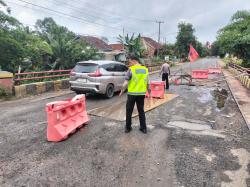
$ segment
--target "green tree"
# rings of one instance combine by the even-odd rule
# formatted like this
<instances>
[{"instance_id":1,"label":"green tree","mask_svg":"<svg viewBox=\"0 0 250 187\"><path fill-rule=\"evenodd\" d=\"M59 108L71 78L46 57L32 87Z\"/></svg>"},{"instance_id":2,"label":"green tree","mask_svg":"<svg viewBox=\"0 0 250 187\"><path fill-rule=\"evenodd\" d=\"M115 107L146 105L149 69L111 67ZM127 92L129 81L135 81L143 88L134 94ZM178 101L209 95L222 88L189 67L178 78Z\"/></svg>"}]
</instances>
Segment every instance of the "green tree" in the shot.
<instances>
[{"instance_id":1,"label":"green tree","mask_svg":"<svg viewBox=\"0 0 250 187\"><path fill-rule=\"evenodd\" d=\"M0 0L0 6L2 6L6 9L7 15L5 12L1 11L0 12L0 29L4 29L7 30L11 28L9 27L13 28L17 27L21 25L19 21L13 17L11 15L10 17L11 10L4 1Z\"/></svg>"},{"instance_id":2,"label":"green tree","mask_svg":"<svg viewBox=\"0 0 250 187\"><path fill-rule=\"evenodd\" d=\"M14 72L16 68L16 63L22 59L22 55L23 49L19 42L14 39L10 34L6 33L4 33L1 29L0 32L0 69L12 72Z\"/></svg>"},{"instance_id":3,"label":"green tree","mask_svg":"<svg viewBox=\"0 0 250 187\"><path fill-rule=\"evenodd\" d=\"M222 50L239 58L243 60L242 66L243 65L247 67L250 67L250 11L238 11L232 16L231 21L232 22L220 30L217 39L217 41L221 49Z\"/></svg>"},{"instance_id":4,"label":"green tree","mask_svg":"<svg viewBox=\"0 0 250 187\"><path fill-rule=\"evenodd\" d=\"M188 56L189 50L189 46L190 44L195 45L196 43L196 39L194 35L194 32L195 30L192 25L193 24L182 22L178 24L178 34L176 40L176 44L175 44L178 56L182 58L186 58Z\"/></svg>"},{"instance_id":5,"label":"green tree","mask_svg":"<svg viewBox=\"0 0 250 187\"><path fill-rule=\"evenodd\" d=\"M45 61L46 57L51 56L53 53L51 48L49 44L41 38L34 32L32 31L27 27L26 28L22 28L14 30L11 33L14 39L20 43L23 49L22 57L23 57L22 61L18 64L22 66L23 70L29 71L30 70L35 71L44 70L46 65Z\"/></svg>"},{"instance_id":6,"label":"green tree","mask_svg":"<svg viewBox=\"0 0 250 187\"><path fill-rule=\"evenodd\" d=\"M161 51L160 49L160 54L159 54L162 59L164 56L168 56L172 57L176 55L176 51L175 46L174 44L164 44L162 47Z\"/></svg>"},{"instance_id":7,"label":"green tree","mask_svg":"<svg viewBox=\"0 0 250 187\"><path fill-rule=\"evenodd\" d=\"M78 36L72 32L70 31L65 27L59 25L51 18L46 18L43 20L38 20L36 23L37 32L41 37L43 39L50 45L53 53L51 60L51 63L49 64L52 69L66 69L74 67L77 61L83 60L87 60L91 59L96 58L97 54L97 50L88 44Z\"/></svg>"},{"instance_id":8,"label":"green tree","mask_svg":"<svg viewBox=\"0 0 250 187\"><path fill-rule=\"evenodd\" d=\"M220 56L222 59L225 55L225 52L224 51L220 45L218 41L216 41L212 43L211 50L211 55L214 56Z\"/></svg>"},{"instance_id":9,"label":"green tree","mask_svg":"<svg viewBox=\"0 0 250 187\"><path fill-rule=\"evenodd\" d=\"M194 47L198 53L200 57L204 57L209 55L209 48L208 50L207 46L203 45L201 42L197 41L195 41Z\"/></svg>"},{"instance_id":10,"label":"green tree","mask_svg":"<svg viewBox=\"0 0 250 187\"><path fill-rule=\"evenodd\" d=\"M1 69L13 72L17 71L19 65L21 65L23 69L27 69L31 68L35 66L43 67L43 57L46 55L51 55L52 53L50 46L44 41L35 33L30 31L29 29L22 26L23 25L10 15L10 8L7 14L0 10L0 65ZM6 7L8 6L2 1L0 1L0 4Z\"/></svg>"}]
</instances>

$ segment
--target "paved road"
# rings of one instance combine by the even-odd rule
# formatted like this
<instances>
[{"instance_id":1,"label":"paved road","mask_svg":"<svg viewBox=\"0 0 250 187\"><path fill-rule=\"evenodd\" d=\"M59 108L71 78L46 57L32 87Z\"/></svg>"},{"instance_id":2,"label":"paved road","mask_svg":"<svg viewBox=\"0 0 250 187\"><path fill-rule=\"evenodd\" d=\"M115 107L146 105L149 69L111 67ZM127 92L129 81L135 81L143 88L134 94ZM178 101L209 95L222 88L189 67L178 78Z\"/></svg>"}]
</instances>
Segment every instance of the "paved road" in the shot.
<instances>
[{"instance_id":1,"label":"paved road","mask_svg":"<svg viewBox=\"0 0 250 187\"><path fill-rule=\"evenodd\" d=\"M138 131L138 117L133 120L133 131L129 134L123 134L124 123L93 116L90 124L77 132L67 140L59 143L46 142L46 119L44 108L46 103L74 96L73 93L57 97L47 98L49 94L21 100L5 102L0 103L0 186L246 186L250 186L249 169L250 148L249 139L249 132L236 105L233 100L224 81L214 84L207 84L205 80L200 86L171 86L170 91L180 95L178 98L151 111L146 114L149 132L146 136ZM90 109L105 105L111 105L121 99L126 100L126 95L121 98L117 96L110 100L99 97L89 96L87 100L87 107ZM216 59L203 59L191 64L192 68L204 68L216 63ZM184 64L182 70L189 71L190 64ZM212 76L212 80L220 80L222 76ZM152 81L158 79L157 75L151 76ZM177 71L181 67L175 67L172 72Z\"/></svg>"}]
</instances>

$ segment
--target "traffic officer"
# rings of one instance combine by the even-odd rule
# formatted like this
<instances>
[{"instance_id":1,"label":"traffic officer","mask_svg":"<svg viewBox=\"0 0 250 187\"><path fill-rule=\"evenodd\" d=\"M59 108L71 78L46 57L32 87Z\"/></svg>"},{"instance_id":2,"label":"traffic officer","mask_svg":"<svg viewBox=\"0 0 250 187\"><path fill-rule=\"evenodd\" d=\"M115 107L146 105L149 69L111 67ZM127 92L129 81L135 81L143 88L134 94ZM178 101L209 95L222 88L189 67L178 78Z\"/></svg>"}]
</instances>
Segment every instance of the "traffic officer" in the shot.
<instances>
[{"instance_id":1,"label":"traffic officer","mask_svg":"<svg viewBox=\"0 0 250 187\"><path fill-rule=\"evenodd\" d=\"M148 84L148 69L140 64L139 65L138 58L134 55L130 55L129 58L129 64L130 66L125 79L122 90L121 89L120 95L120 97L127 88L128 90L127 96L126 111L126 120L125 133L129 133L132 129L131 125L132 121L132 115L135 103L136 103L139 115L140 125L140 131L146 134L147 132L146 122L144 108L144 103L145 95L147 90L149 90L149 94L150 92Z\"/></svg>"},{"instance_id":2,"label":"traffic officer","mask_svg":"<svg viewBox=\"0 0 250 187\"><path fill-rule=\"evenodd\" d=\"M168 63L164 63L161 68L161 70L159 76L163 77L161 78L163 79L161 80L166 82L166 90L170 89L169 88L169 83L170 69L170 65Z\"/></svg>"}]
</instances>

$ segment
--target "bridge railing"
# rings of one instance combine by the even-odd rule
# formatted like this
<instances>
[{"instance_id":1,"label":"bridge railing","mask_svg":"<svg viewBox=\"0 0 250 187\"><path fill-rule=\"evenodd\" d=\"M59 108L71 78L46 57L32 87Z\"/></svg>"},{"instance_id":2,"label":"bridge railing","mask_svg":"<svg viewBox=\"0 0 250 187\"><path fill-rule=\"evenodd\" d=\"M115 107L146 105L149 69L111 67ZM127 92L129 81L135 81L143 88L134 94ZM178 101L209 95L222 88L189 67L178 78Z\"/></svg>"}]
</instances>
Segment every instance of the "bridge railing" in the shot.
<instances>
[{"instance_id":1,"label":"bridge railing","mask_svg":"<svg viewBox=\"0 0 250 187\"><path fill-rule=\"evenodd\" d=\"M30 72L16 73L15 76L14 80L15 84L21 84L21 82L26 81L31 81L42 80L51 78L52 79L54 78L69 77L71 69L69 70L57 70L34 72Z\"/></svg>"},{"instance_id":2,"label":"bridge railing","mask_svg":"<svg viewBox=\"0 0 250 187\"><path fill-rule=\"evenodd\" d=\"M16 73L14 77L14 79L15 85L19 85L25 82L30 81L28 82L37 81L44 81L44 79L53 79L65 77L65 78L69 78L71 70L71 69L67 70L54 70L46 71L34 72L30 72ZM147 66L149 69L151 68L159 66L160 65L149 65Z\"/></svg>"},{"instance_id":3,"label":"bridge railing","mask_svg":"<svg viewBox=\"0 0 250 187\"><path fill-rule=\"evenodd\" d=\"M241 66L231 62L227 65L229 65L229 67L233 68L239 71L239 72L246 73L247 73L247 74L250 78L250 68L245 68Z\"/></svg>"}]
</instances>

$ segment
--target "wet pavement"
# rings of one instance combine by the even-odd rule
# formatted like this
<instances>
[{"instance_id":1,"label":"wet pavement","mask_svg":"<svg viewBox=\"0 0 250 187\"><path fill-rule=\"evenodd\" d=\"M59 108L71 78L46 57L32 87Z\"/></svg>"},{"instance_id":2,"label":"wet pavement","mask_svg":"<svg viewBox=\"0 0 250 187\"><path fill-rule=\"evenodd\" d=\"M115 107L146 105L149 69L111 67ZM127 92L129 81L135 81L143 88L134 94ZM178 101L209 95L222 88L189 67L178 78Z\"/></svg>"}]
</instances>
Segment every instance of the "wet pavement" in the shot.
<instances>
[{"instance_id":1,"label":"wet pavement","mask_svg":"<svg viewBox=\"0 0 250 187\"><path fill-rule=\"evenodd\" d=\"M125 135L124 130L125 123L100 117L91 116L91 122L64 141L59 143L46 142L46 120L44 107L47 102L73 97L72 93L63 96L46 99L40 99L36 97L25 100L0 103L0 186L114 186L171 186L177 187L186 186L191 187L204 186L250 186L250 169L249 158L250 148L249 131L225 81L210 83L213 81L223 79L223 75L212 75L209 80L196 81L196 86L178 85L180 86L171 85L169 92L180 96L146 113L147 123L149 131L146 135L139 131L139 120L137 116L133 120L133 129L131 133ZM87 104L88 110L114 104L127 100L125 95L121 98L117 96L110 100L94 96L87 97ZM191 68L204 68L217 63L215 59L202 59L192 64ZM158 74L150 76L151 81L159 79ZM184 64L183 69L189 71L190 64ZM174 67L171 72L177 71L179 67Z\"/></svg>"},{"instance_id":2,"label":"wet pavement","mask_svg":"<svg viewBox=\"0 0 250 187\"><path fill-rule=\"evenodd\" d=\"M220 89L216 88L218 89L213 90L213 95L217 103L217 108L220 109L224 107L226 100L228 96L228 93L226 89Z\"/></svg>"}]
</instances>

